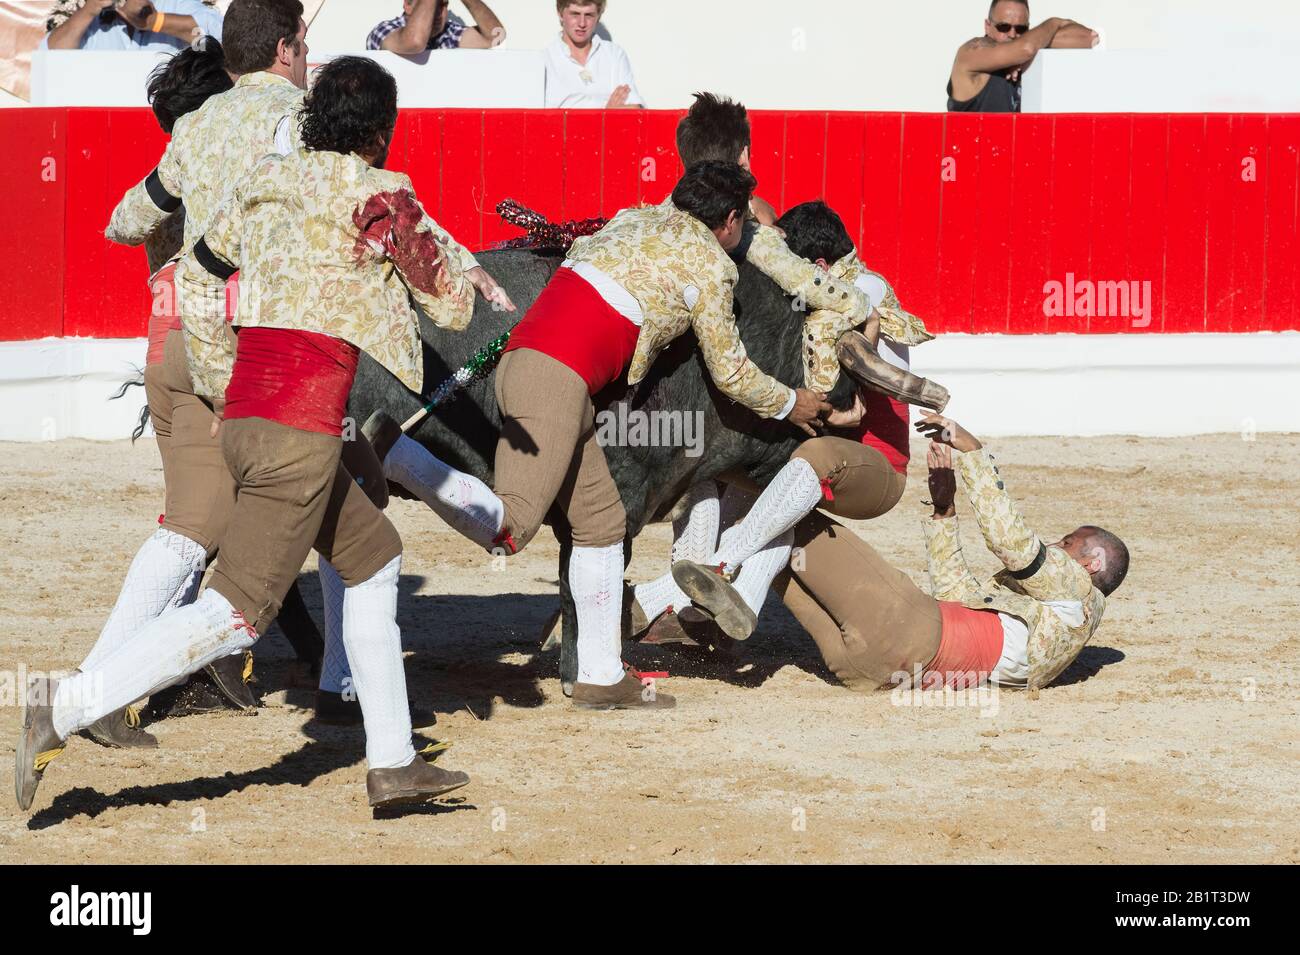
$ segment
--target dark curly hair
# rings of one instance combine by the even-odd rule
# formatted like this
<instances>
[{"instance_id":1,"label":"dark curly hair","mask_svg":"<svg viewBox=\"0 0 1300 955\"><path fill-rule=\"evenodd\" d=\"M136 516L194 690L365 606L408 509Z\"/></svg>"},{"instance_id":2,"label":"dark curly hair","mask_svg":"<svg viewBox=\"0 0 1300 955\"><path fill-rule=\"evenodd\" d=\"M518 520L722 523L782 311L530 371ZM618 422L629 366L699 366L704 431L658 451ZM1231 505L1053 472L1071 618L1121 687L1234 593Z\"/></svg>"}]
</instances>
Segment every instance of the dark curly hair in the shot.
<instances>
[{"instance_id":1,"label":"dark curly hair","mask_svg":"<svg viewBox=\"0 0 1300 955\"><path fill-rule=\"evenodd\" d=\"M736 162L751 142L751 131L746 109L742 104L711 93L695 93L695 99L686 116L681 119L676 130L676 141L680 158L685 168L708 159Z\"/></svg>"},{"instance_id":2,"label":"dark curly hair","mask_svg":"<svg viewBox=\"0 0 1300 955\"><path fill-rule=\"evenodd\" d=\"M786 233L786 244L795 254L810 261L822 259L829 263L834 263L854 250L854 245L839 215L823 200L812 200L792 207L776 221L776 226Z\"/></svg>"},{"instance_id":3,"label":"dark curly hair","mask_svg":"<svg viewBox=\"0 0 1300 955\"><path fill-rule=\"evenodd\" d=\"M689 167L672 192L672 202L677 208L694 216L711 229L723 227L732 211L744 215L756 184L755 177L736 163L717 160L705 160Z\"/></svg>"},{"instance_id":4,"label":"dark curly hair","mask_svg":"<svg viewBox=\"0 0 1300 955\"><path fill-rule=\"evenodd\" d=\"M163 130L170 134L177 119L201 106L210 96L231 89L234 84L226 70L224 51L219 41L211 37L203 37L197 45L183 49L155 68L150 75L147 87L148 99Z\"/></svg>"},{"instance_id":5,"label":"dark curly hair","mask_svg":"<svg viewBox=\"0 0 1300 955\"><path fill-rule=\"evenodd\" d=\"M396 82L389 72L373 60L356 56L342 56L330 61L316 71L312 87L305 99L300 119L302 140L306 148L313 151L330 151L344 153L361 152L371 147L380 135L390 136L395 126L398 112Z\"/></svg>"}]
</instances>

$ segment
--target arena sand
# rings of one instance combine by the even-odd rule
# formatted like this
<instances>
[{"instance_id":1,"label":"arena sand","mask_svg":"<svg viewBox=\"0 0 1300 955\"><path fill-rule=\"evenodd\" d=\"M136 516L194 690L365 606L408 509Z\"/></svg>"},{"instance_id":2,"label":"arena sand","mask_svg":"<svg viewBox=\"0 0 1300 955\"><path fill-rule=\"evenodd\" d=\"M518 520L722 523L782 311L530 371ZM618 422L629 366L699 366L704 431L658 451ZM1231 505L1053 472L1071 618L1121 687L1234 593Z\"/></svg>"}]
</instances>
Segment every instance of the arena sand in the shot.
<instances>
[{"instance_id":1,"label":"arena sand","mask_svg":"<svg viewBox=\"0 0 1300 955\"><path fill-rule=\"evenodd\" d=\"M1094 520L1123 535L1133 551L1133 568L1094 640L1060 682L1034 699L1013 691L965 706L902 705L889 694L860 696L831 683L810 640L774 600L758 632L735 657L639 649L628 656L644 669L667 668L680 708L667 714L585 714L570 709L557 680L558 653L538 653L540 627L556 604L556 544L546 531L528 551L497 569L421 506L397 500L391 512L407 543L400 613L411 697L439 715L424 735L454 743L441 760L474 776L458 802L375 818L365 803L363 734L309 725L309 693L286 688L291 652L276 630L262 639L257 674L266 705L255 715L228 713L174 719L152 726L163 745L156 751L115 752L78 738L48 772L30 817L12 802L15 670L75 667L110 609L129 561L161 509L161 470L153 442L0 444L0 662L6 696L0 711L0 861L161 863L376 862L1299 862L1300 858L1300 661L1300 560L1295 502L1300 436L1004 440L991 443L1031 523L1046 536ZM916 443L909 490L893 514L857 529L893 562L924 583L924 472ZM670 528L656 525L639 538L629 576L642 580L666 567ZM977 571L994 569L970 522L963 535ZM320 606L314 573L303 573L308 606Z\"/></svg>"}]
</instances>

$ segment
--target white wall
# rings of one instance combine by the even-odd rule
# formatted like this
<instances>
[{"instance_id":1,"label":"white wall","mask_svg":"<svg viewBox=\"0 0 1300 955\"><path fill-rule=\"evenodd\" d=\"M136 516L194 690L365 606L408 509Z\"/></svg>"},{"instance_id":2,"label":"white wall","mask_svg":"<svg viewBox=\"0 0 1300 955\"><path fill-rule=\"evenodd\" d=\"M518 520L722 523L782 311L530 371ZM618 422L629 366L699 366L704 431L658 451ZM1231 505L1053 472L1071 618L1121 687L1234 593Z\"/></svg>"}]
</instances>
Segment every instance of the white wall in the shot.
<instances>
[{"instance_id":1,"label":"white wall","mask_svg":"<svg viewBox=\"0 0 1300 955\"><path fill-rule=\"evenodd\" d=\"M702 0L675 4L660 0L609 0L604 22L614 40L627 49L647 104L659 108L686 107L694 90L707 89L732 94L752 108L944 110L946 81L958 45L981 32L988 5L982 0L913 0L909 3L860 0ZM1300 2L1281 0L1041 0L1030 7L1035 24L1048 16L1070 16L1104 32L1109 49L1204 49L1208 58L1224 57L1223 47L1292 51L1300 28ZM339 50L362 47L367 33L376 23L400 13L401 0L327 0L312 26L308 42L322 49ZM507 47L521 49L543 47L559 32L552 0L488 0L507 29ZM453 10L464 16L463 4L453 0Z\"/></svg>"},{"instance_id":2,"label":"white wall","mask_svg":"<svg viewBox=\"0 0 1300 955\"><path fill-rule=\"evenodd\" d=\"M1300 432L1300 332L1229 335L945 335L911 351L913 370L941 382L953 394L947 413L986 436L1039 435L1084 436L1111 434L1174 436L1208 433ZM146 350L145 340L46 339L34 342L0 343L0 441L38 441L64 438L119 439L130 435L144 401L143 389L132 389L124 400L108 401L122 381L135 379Z\"/></svg>"}]
</instances>

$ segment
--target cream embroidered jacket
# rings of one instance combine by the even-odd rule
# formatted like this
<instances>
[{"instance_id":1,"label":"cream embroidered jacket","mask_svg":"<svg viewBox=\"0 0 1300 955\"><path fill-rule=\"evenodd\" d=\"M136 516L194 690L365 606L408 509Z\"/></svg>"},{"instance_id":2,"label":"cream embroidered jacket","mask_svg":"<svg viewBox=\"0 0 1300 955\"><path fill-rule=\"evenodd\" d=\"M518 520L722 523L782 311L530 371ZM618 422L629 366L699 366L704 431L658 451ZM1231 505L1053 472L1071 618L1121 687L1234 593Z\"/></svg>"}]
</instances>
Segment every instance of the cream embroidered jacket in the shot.
<instances>
[{"instance_id":1,"label":"cream embroidered jacket","mask_svg":"<svg viewBox=\"0 0 1300 955\"><path fill-rule=\"evenodd\" d=\"M936 600L960 602L969 608L1004 612L1022 619L1028 628L1029 689L1046 686L1074 660L1100 625L1106 602L1086 570L1060 548L1046 546L1026 524L1008 493L989 452L983 450L956 455L955 467L963 479L974 515L989 548L1007 568L988 581L980 581L972 574L962 553L957 517L924 521L932 592ZM1070 625L1047 601L1078 603L1077 625Z\"/></svg>"},{"instance_id":2,"label":"cream embroidered jacket","mask_svg":"<svg viewBox=\"0 0 1300 955\"><path fill-rule=\"evenodd\" d=\"M466 277L464 263L475 261L419 206L407 175L371 167L357 155L299 149L288 156L265 156L237 186L230 200L218 211L205 234L181 260L176 271L177 296L196 393L215 399L223 397L233 365L233 353L224 326L224 286L235 269L241 271L234 325L301 329L345 339L370 354L409 388L419 393L422 385L422 346L412 299L438 326L461 330L469 324L474 304L474 288Z\"/></svg>"}]
</instances>

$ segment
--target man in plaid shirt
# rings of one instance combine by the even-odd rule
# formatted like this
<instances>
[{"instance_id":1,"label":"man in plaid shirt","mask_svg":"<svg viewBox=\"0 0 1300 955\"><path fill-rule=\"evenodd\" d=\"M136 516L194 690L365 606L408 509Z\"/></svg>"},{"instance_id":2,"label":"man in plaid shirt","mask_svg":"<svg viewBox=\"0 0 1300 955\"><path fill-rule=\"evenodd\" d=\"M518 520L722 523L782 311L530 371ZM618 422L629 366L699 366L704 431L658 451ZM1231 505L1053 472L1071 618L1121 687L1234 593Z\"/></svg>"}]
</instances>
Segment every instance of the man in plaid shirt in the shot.
<instances>
[{"instance_id":1,"label":"man in plaid shirt","mask_svg":"<svg viewBox=\"0 0 1300 955\"><path fill-rule=\"evenodd\" d=\"M448 0L404 0L402 15L379 23L367 37L366 48L372 50L386 50L405 55L412 55L435 49L484 49L498 45L505 39L505 31L499 19L483 0L464 0L465 6L475 22L473 28L449 11Z\"/></svg>"}]
</instances>

